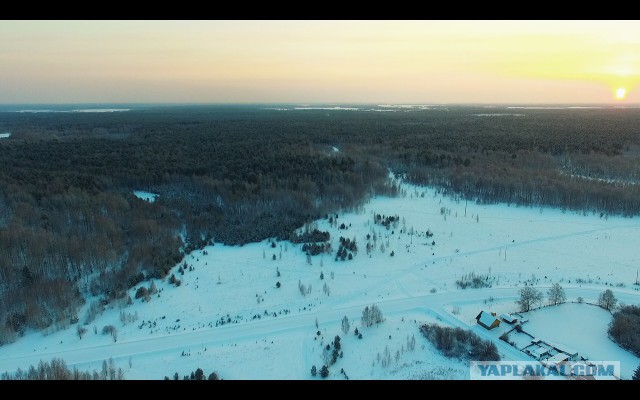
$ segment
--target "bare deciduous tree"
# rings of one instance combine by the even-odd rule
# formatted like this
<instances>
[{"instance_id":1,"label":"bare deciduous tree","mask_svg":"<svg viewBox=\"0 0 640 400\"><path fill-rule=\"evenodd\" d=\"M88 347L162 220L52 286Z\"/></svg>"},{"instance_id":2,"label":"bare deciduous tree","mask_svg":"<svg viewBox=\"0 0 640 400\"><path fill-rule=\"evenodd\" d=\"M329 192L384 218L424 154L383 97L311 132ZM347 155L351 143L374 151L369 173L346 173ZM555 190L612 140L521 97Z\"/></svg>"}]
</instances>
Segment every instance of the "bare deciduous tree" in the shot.
<instances>
[{"instance_id":1,"label":"bare deciduous tree","mask_svg":"<svg viewBox=\"0 0 640 400\"><path fill-rule=\"evenodd\" d=\"M554 283L547 293L548 293L548 298L550 303L554 305L561 304L559 303L564 303L566 300L566 295L564 290L560 284L558 283Z\"/></svg>"},{"instance_id":2,"label":"bare deciduous tree","mask_svg":"<svg viewBox=\"0 0 640 400\"><path fill-rule=\"evenodd\" d=\"M383 316L381 311L377 305L374 304L370 307L366 306L363 311L361 321L364 326L368 327L381 322L384 320Z\"/></svg>"},{"instance_id":3,"label":"bare deciduous tree","mask_svg":"<svg viewBox=\"0 0 640 400\"><path fill-rule=\"evenodd\" d=\"M543 294L538 290L530 286L526 286L519 290L520 299L515 302L520 306L520 310L523 312L528 312L533 307L537 304L542 302L543 298Z\"/></svg>"},{"instance_id":4,"label":"bare deciduous tree","mask_svg":"<svg viewBox=\"0 0 640 400\"><path fill-rule=\"evenodd\" d=\"M612 311L615 307L617 303L617 299L613 293L610 289L606 290L600 294L598 301L598 305L603 308L609 311Z\"/></svg>"}]
</instances>

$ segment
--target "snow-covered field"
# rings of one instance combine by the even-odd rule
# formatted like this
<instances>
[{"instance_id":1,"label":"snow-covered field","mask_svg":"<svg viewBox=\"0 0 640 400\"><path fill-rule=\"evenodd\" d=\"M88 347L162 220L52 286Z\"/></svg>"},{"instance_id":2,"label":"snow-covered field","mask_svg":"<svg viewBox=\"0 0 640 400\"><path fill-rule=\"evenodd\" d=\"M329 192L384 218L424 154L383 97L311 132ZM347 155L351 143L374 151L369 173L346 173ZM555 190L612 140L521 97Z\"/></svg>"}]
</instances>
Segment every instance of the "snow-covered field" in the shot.
<instances>
[{"instance_id":1,"label":"snow-covered field","mask_svg":"<svg viewBox=\"0 0 640 400\"><path fill-rule=\"evenodd\" d=\"M137 287L129 291L134 304L109 308L87 327L87 333L80 340L74 327L47 335L31 331L11 345L0 347L0 372L17 370L53 357L62 357L68 364L91 370L100 369L102 360L112 357L128 379L161 379L177 372L181 377L200 367L207 374L215 370L224 379L311 379L311 366L323 366L323 348L339 334L343 355L330 369L329 379L469 379L467 362L445 358L419 333L418 326L429 321L471 329L482 337L494 340L503 358L513 360L531 358L497 338L509 325L488 331L476 324L475 317L482 309L499 312L515 312L518 290L528 281L544 292L557 281L565 288L568 302L580 297L594 303L601 292L610 287L623 304L640 304L640 287L634 285L640 258L640 224L637 218L607 217L577 214L549 208L519 208L512 205L479 205L444 197L435 189L403 184L404 195L395 198L377 197L356 212L339 213L336 225L325 219L317 221L317 228L330 231L333 254L313 257L310 266L300 246L278 241L273 248L270 240L234 248L218 244L190 253L172 271L181 282L179 288L165 280L154 282L159 291L147 302L134 298ZM525 327L585 353L592 359L620 360L624 379L640 364L638 358L614 345L605 335L610 314L594 306L569 304L530 312ZM469 273L486 275L492 287L460 290L455 285L456 280ZM362 327L360 320L364 307L375 303L381 310L386 321L373 327ZM356 240L359 249L353 260L334 260L341 236ZM581 318L582 336L562 333L568 313ZM374 214L400 217L397 225L387 227L374 223ZM100 331L109 323L117 327L117 342ZM346 336L341 329L341 320L345 315L351 323ZM312 287L309 294L302 296L298 283ZM367 234L374 249L366 254ZM179 265L188 264L184 274L178 272ZM353 333L356 326L363 336L360 340ZM81 323L91 299L80 314ZM382 363L387 352L390 363ZM408 344L415 337L415 349Z\"/></svg>"},{"instance_id":2,"label":"snow-covered field","mask_svg":"<svg viewBox=\"0 0 640 400\"><path fill-rule=\"evenodd\" d=\"M586 304L568 303L553 307L543 308L531 312L526 315L531 320L523 326L526 331L535 336L560 344L569 345L584 357L591 360L620 361L622 376L631 376L640 363L637 357L625 350L609 339L606 332L608 323L611 319L609 312L597 306Z\"/></svg>"}]
</instances>

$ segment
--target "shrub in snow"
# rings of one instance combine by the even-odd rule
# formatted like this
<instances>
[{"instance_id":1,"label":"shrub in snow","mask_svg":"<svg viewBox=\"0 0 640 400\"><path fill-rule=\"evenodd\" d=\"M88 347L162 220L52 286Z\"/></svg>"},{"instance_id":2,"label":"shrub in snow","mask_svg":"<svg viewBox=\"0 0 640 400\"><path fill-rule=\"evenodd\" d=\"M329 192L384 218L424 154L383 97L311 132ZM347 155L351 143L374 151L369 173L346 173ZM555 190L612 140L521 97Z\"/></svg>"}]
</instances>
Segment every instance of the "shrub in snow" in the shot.
<instances>
[{"instance_id":1,"label":"shrub in snow","mask_svg":"<svg viewBox=\"0 0 640 400\"><path fill-rule=\"evenodd\" d=\"M614 341L624 348L639 356L640 356L640 306L631 305L621 307L614 315L608 331Z\"/></svg>"},{"instance_id":2,"label":"shrub in snow","mask_svg":"<svg viewBox=\"0 0 640 400\"><path fill-rule=\"evenodd\" d=\"M460 279L456 280L456 284L458 288L462 289L466 289L468 287L474 288L478 288L491 287L493 279L487 273L486 275L480 274L476 275L474 271L470 273L462 276Z\"/></svg>"},{"instance_id":3,"label":"shrub in snow","mask_svg":"<svg viewBox=\"0 0 640 400\"><path fill-rule=\"evenodd\" d=\"M80 340L83 336L87 331L87 329L83 327L79 324L77 326L77 334Z\"/></svg>"},{"instance_id":4,"label":"shrub in snow","mask_svg":"<svg viewBox=\"0 0 640 400\"><path fill-rule=\"evenodd\" d=\"M447 357L468 359L479 361L499 361L500 359L495 343L489 340L484 340L470 330L466 330L458 327L445 327L434 323L422 325L420 329L424 336L439 350Z\"/></svg>"},{"instance_id":5,"label":"shrub in snow","mask_svg":"<svg viewBox=\"0 0 640 400\"><path fill-rule=\"evenodd\" d=\"M135 295L135 299L144 298L148 298L149 296L147 288L143 287L141 287L137 289Z\"/></svg>"},{"instance_id":6,"label":"shrub in snow","mask_svg":"<svg viewBox=\"0 0 640 400\"><path fill-rule=\"evenodd\" d=\"M117 330L115 326L113 325L107 325L103 327L102 332L103 335L107 335L109 334L111 335L114 342L118 341L117 340Z\"/></svg>"}]
</instances>

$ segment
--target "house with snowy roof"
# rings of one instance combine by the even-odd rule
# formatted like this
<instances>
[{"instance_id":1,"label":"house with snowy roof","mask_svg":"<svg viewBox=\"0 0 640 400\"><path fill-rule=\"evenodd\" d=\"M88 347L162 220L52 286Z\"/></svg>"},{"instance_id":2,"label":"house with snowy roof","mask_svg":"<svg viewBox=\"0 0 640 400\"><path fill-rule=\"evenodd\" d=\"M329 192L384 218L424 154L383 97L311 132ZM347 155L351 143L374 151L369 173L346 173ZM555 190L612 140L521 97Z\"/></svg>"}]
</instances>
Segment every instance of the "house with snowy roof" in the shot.
<instances>
[{"instance_id":1,"label":"house with snowy roof","mask_svg":"<svg viewBox=\"0 0 640 400\"><path fill-rule=\"evenodd\" d=\"M501 321L496 317L496 313L494 311L493 313L485 311L481 311L476 318L478 324L484 327L485 329L490 330L499 326Z\"/></svg>"}]
</instances>

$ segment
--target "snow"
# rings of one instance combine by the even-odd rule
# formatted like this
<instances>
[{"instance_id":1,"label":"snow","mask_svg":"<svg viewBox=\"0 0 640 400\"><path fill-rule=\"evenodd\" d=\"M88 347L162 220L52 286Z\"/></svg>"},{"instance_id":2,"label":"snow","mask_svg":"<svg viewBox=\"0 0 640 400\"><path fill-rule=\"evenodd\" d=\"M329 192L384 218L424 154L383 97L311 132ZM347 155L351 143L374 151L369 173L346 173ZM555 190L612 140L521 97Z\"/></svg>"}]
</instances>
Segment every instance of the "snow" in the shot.
<instances>
[{"instance_id":1,"label":"snow","mask_svg":"<svg viewBox=\"0 0 640 400\"><path fill-rule=\"evenodd\" d=\"M154 193L143 191L134 191L133 194L137 197L143 200L148 202L153 203L155 200L159 195Z\"/></svg>"},{"instance_id":2,"label":"snow","mask_svg":"<svg viewBox=\"0 0 640 400\"><path fill-rule=\"evenodd\" d=\"M568 303L553 307L545 307L528 313L530 321L522 326L524 330L551 344L557 344L577 351L579 355L590 360L601 361L621 361L621 373L623 378L629 379L640 363L640 358L621 348L610 339L607 334L608 324L612 321L611 313L597 306L589 304Z\"/></svg>"},{"instance_id":3,"label":"snow","mask_svg":"<svg viewBox=\"0 0 640 400\"><path fill-rule=\"evenodd\" d=\"M7 138L9 138L11 135L11 133L6 132L4 133L0 133L0 139Z\"/></svg>"},{"instance_id":4,"label":"snow","mask_svg":"<svg viewBox=\"0 0 640 400\"><path fill-rule=\"evenodd\" d=\"M122 112L131 111L127 108L93 108L91 109L81 109L63 110L41 109L26 109L14 111L20 113L93 113L116 112Z\"/></svg>"},{"instance_id":5,"label":"snow","mask_svg":"<svg viewBox=\"0 0 640 400\"><path fill-rule=\"evenodd\" d=\"M130 111L130 109L126 108L94 108L92 109L77 109L71 110L71 112L88 113L96 113L115 112L123 112Z\"/></svg>"},{"instance_id":6,"label":"snow","mask_svg":"<svg viewBox=\"0 0 640 400\"><path fill-rule=\"evenodd\" d=\"M303 107L295 107L292 109L297 110L329 110L336 111L340 110L353 111L358 111L362 109L355 107L343 107L339 106L329 107L315 107L305 106Z\"/></svg>"},{"instance_id":7,"label":"snow","mask_svg":"<svg viewBox=\"0 0 640 400\"><path fill-rule=\"evenodd\" d=\"M523 326L531 335L571 347L593 360L621 360L623 378L628 378L640 360L608 340L606 330L611 315L595 306L572 304L546 308L519 315L515 301L524 283L532 283L544 293L557 281L565 288L568 303L582 297L587 302L595 302L601 292L610 287L621 302L640 305L640 291L633 285L640 257L638 219L563 212L557 209L475 204L442 196L436 189L402 183L403 194L396 198L375 197L355 212L339 213L337 223L348 226L342 231L325 219L317 220L317 229L330 231L334 255L314 256L309 266L299 245L279 241L273 249L270 240L241 246L225 246L219 243L187 254L179 265L189 264L183 275L178 272L178 264L171 272L183 283L177 288L166 279L154 281L159 291L147 302L133 297L138 286L128 291L134 303L129 306L115 304L87 326L88 332L79 340L75 326L48 334L29 332L14 343L0 347L0 372L13 371L57 356L82 369L99 369L103 360L112 357L128 379L158 379L178 373L181 377L200 367L208 374L215 370L223 379L311 379L311 366L323 366L322 348L339 334L344 355L330 369L329 379L346 379L339 371L343 368L350 379L469 379L469 367L466 361L445 358L419 333L419 325L429 322L464 328L495 342L504 360L534 360L519 350L528 345L533 337L513 331L509 334L517 349L497 338L515 327L505 323L488 332L474 318L483 310L531 319ZM352 261L334 261L339 236L356 240L359 250ZM470 272L491 277L491 287L460 290L454 282ZM386 321L366 329L359 321L365 306L377 304ZM373 223L374 213L388 216L399 215L399 224L388 228ZM117 342L101 334L102 326L113 324L118 328ZM366 253L366 234L378 238L371 254ZM387 347L392 361L386 367L376 358L379 352L382 359ZM341 320L345 315L351 323L349 334L341 332ZM136 196L152 201L158 195L136 190ZM310 294L302 296L297 283L313 286ZM119 318L122 311L137 320L124 324ZM81 323L93 298L89 298L79 315ZM408 351L407 338L415 336L416 348ZM356 326L363 336L360 340L353 333ZM326 283L329 295L322 290Z\"/></svg>"},{"instance_id":8,"label":"snow","mask_svg":"<svg viewBox=\"0 0 640 400\"><path fill-rule=\"evenodd\" d=\"M473 116L484 117L489 117L496 116L494 117L507 116L525 116L525 114L517 113L479 113L477 114L472 114Z\"/></svg>"}]
</instances>

